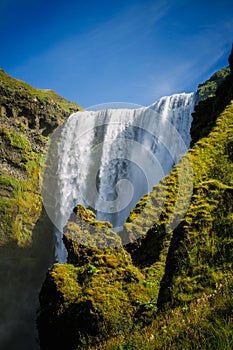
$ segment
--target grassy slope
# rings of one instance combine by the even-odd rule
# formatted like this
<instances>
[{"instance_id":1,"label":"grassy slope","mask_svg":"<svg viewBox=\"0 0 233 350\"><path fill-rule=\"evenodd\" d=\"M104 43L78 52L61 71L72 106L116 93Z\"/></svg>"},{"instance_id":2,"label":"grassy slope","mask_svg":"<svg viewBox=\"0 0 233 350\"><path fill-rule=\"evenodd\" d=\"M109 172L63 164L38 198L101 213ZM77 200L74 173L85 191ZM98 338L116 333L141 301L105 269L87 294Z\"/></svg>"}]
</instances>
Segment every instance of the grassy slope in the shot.
<instances>
[{"instance_id":1,"label":"grassy slope","mask_svg":"<svg viewBox=\"0 0 233 350\"><path fill-rule=\"evenodd\" d=\"M164 273L161 281L158 299L158 307L162 310L150 327L143 330L137 328L127 341L123 335L102 345L101 349L160 349L164 348L175 349L230 349L233 340L232 317L232 301L233 279L232 275L233 247L232 231L233 225L233 152L233 84L232 77L228 77L224 83L218 89L216 97L201 103L194 118L194 122L205 123L206 128L205 132L206 138L201 138L203 129L199 130L199 140L189 152L193 165L193 174L194 186L192 198L186 215L177 228L173 232L167 256L161 243L161 250L154 255L156 246L152 239L141 241L139 247L132 246L128 247L136 264L143 266L147 258L149 267L143 269L149 273L151 283L158 281L158 277ZM159 222L150 230L157 238L157 243L161 242L161 235L170 240L163 227L170 214L176 194L177 180L177 171L175 169L151 194L141 201L141 213L139 204L137 210L133 211L126 227L130 234L145 226L148 216L152 215L151 202L157 200L165 181L168 187L164 209ZM156 255L157 259L151 265L150 256ZM184 158L178 166L184 169L185 163ZM208 119L207 111L211 112ZM213 127L215 119L217 124Z\"/></svg>"},{"instance_id":2,"label":"grassy slope","mask_svg":"<svg viewBox=\"0 0 233 350\"><path fill-rule=\"evenodd\" d=\"M177 194L179 171L185 171L187 154L182 160L178 166L148 195L143 198L132 212L125 227L125 231L121 236L133 237L140 235L140 239L135 243L129 244L126 248L131 253L134 264L140 267L146 277L149 287L149 293L157 303L159 310L155 319L149 327L142 328L135 325L134 331L129 334L121 333L99 345L93 346L87 349L139 349L231 349L233 339L232 314L233 306L232 302L233 282L232 270L233 252L233 240L232 235L233 221L233 82L231 75L219 88L215 97L202 103L194 117L194 121L205 123L206 128L205 133L206 137L201 138L203 130L199 130L199 140L188 153L193 165L193 193L187 213L174 232L166 233L165 226L171 216ZM166 201L159 221L147 231L156 213L156 208L161 198ZM206 111L214 113L206 116Z\"/></svg>"}]
</instances>

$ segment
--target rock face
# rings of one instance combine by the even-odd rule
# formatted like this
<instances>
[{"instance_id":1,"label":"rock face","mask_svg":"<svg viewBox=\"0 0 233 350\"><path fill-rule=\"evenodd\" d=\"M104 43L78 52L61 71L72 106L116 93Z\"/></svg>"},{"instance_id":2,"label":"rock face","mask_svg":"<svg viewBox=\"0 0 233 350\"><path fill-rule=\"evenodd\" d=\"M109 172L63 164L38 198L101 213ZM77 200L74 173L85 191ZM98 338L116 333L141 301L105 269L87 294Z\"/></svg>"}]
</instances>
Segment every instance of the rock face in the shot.
<instances>
[{"instance_id":1,"label":"rock face","mask_svg":"<svg viewBox=\"0 0 233 350\"><path fill-rule=\"evenodd\" d=\"M232 50L229 56L228 60L231 72L232 75L233 73L233 44L232 46Z\"/></svg>"},{"instance_id":2,"label":"rock face","mask_svg":"<svg viewBox=\"0 0 233 350\"><path fill-rule=\"evenodd\" d=\"M8 76L4 71L0 70L0 108L1 124L0 133L1 151L0 155L1 159L0 166L1 173L0 184L0 192L4 199L1 201L1 229L0 246L12 240L16 240L18 245L23 246L30 243L32 229L41 212L42 206L39 190L39 182L40 168L42 157L46 150L48 141L47 136L69 116L71 112L76 111L81 108L79 106L67 101L52 91L37 90L25 83ZM7 219L7 216L12 217L15 222L15 225ZM27 218L23 213L27 211Z\"/></svg>"},{"instance_id":3,"label":"rock face","mask_svg":"<svg viewBox=\"0 0 233 350\"><path fill-rule=\"evenodd\" d=\"M198 85L197 98L197 103L198 105L200 101L203 101L210 98L215 96L218 88L224 81L226 77L233 74L233 44L232 46L232 50L230 54L228 59L229 65L229 67L226 67L216 72L206 81L205 82Z\"/></svg>"},{"instance_id":4,"label":"rock face","mask_svg":"<svg viewBox=\"0 0 233 350\"><path fill-rule=\"evenodd\" d=\"M0 201L0 302L1 313L0 320L1 325L0 344L0 349L28 349L32 350L37 348L35 320L36 308L38 304L38 293L48 267L53 262L52 239L52 226L43 210L39 182L41 161L46 150L48 141L47 135L65 120L72 111L77 111L80 107L73 103L67 101L51 91L37 90L25 83L10 77L4 71L0 69L0 117L1 121L0 134L0 192L1 196Z\"/></svg>"},{"instance_id":5,"label":"rock face","mask_svg":"<svg viewBox=\"0 0 233 350\"><path fill-rule=\"evenodd\" d=\"M192 140L190 145L193 146L200 138L208 136L209 133L213 128L219 115L231 101L233 97L233 91L232 74L230 74L229 68L225 68L214 74L216 87L214 90L214 93L208 90L208 84L213 81L209 80L207 82L199 86L199 92L200 96L203 88L204 99L199 101L199 102L195 107L193 115L193 121L190 132ZM220 84L216 82L216 77L219 77Z\"/></svg>"},{"instance_id":6,"label":"rock face","mask_svg":"<svg viewBox=\"0 0 233 350\"><path fill-rule=\"evenodd\" d=\"M230 102L232 100L233 96L232 80L233 74L233 48L231 52L228 59L229 63L229 67L224 68L212 75L210 79L203 83L198 85L197 99L197 103L194 110L193 117L193 121L190 132L192 140L191 145L192 146L201 138L207 136L215 124L216 120L219 115ZM211 118L209 117L211 114Z\"/></svg>"}]
</instances>

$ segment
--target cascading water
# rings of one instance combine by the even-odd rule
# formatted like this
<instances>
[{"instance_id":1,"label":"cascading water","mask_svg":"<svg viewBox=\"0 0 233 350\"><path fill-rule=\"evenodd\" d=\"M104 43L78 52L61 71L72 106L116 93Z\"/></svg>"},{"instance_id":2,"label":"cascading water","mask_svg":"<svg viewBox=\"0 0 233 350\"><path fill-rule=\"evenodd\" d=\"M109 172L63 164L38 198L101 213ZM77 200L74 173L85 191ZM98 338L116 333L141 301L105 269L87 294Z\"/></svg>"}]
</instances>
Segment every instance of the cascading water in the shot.
<instances>
[{"instance_id":1,"label":"cascading water","mask_svg":"<svg viewBox=\"0 0 233 350\"><path fill-rule=\"evenodd\" d=\"M187 150L190 143L190 130L195 100L195 93L183 93L162 98L151 106L133 109L108 109L104 110L79 112L72 114L66 122L56 133L52 139L47 168L45 175L45 184L43 194L45 207L50 217L57 229L56 233L55 254L59 262L65 262L66 255L62 240L62 231L75 205L79 203L93 209L96 213L97 219L111 222L116 232L123 225L131 210L143 195L151 190L153 186L159 182L161 178L168 174L174 165Z\"/></svg>"}]
</instances>

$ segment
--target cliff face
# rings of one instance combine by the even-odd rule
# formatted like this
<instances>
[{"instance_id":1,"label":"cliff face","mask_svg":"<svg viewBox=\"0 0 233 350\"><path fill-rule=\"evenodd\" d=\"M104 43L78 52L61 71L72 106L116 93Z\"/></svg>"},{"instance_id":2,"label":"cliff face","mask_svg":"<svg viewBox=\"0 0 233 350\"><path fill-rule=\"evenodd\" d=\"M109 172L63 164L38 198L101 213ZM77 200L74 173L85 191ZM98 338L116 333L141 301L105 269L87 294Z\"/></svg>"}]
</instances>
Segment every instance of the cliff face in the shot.
<instances>
[{"instance_id":1,"label":"cliff face","mask_svg":"<svg viewBox=\"0 0 233 350\"><path fill-rule=\"evenodd\" d=\"M0 165L0 260L0 290L1 310L0 323L4 325L0 334L0 347L11 349L36 349L36 331L33 331L38 291L41 285L45 271L53 259L52 244L52 227L42 208L42 200L40 192L39 180L42 161L47 148L48 140L47 136L73 112L81 108L77 105L65 100L52 91L37 90L25 83L8 76L4 71L0 70L0 116L1 120L0 133L1 150L0 155L1 160Z\"/></svg>"},{"instance_id":2,"label":"cliff face","mask_svg":"<svg viewBox=\"0 0 233 350\"><path fill-rule=\"evenodd\" d=\"M216 95L216 90L218 89L219 85L221 85L225 79L230 73L230 67L226 67L222 69L213 74L208 80L203 83L198 85L197 96L197 104L201 101L205 100Z\"/></svg>"},{"instance_id":3,"label":"cliff face","mask_svg":"<svg viewBox=\"0 0 233 350\"><path fill-rule=\"evenodd\" d=\"M232 85L232 72L228 67L217 72L206 82L198 86L199 103L196 106L193 115L193 121L190 132L192 140L191 145L192 146L201 138L207 136L214 126L218 117L225 108L231 101L233 96ZM209 89L210 84L211 84L211 88Z\"/></svg>"},{"instance_id":4,"label":"cliff face","mask_svg":"<svg viewBox=\"0 0 233 350\"><path fill-rule=\"evenodd\" d=\"M49 349L51 344L66 344L66 349L84 349L92 345L91 349L144 348L152 349L196 347L204 344L204 339L209 339L211 347L230 342L229 320L232 304L227 296L232 288L232 273L233 249L231 236L233 223L233 162L233 82L231 73L219 85L214 95L200 102L194 113L192 132L194 146L166 178L138 203L125 224L123 231L119 233L121 241L116 244L117 248L90 248L94 239L98 241L103 233L103 229L97 227L95 232L90 235L90 244L81 245L79 238L90 233L90 222L94 219L90 213L88 224L71 216L64 235L64 241L68 250L68 263L63 265L56 264L49 270L40 294L41 307L38 319L38 325L42 349ZM108 226L106 233L114 242L114 234ZM192 178L192 183L180 180L185 179ZM190 198L190 185L194 189ZM178 219L178 226L172 224ZM162 202L162 212L158 213ZM125 247L121 244L130 241ZM216 334L215 327L221 330ZM220 337L224 331L224 340Z\"/></svg>"},{"instance_id":5,"label":"cliff face","mask_svg":"<svg viewBox=\"0 0 233 350\"><path fill-rule=\"evenodd\" d=\"M0 106L1 126L0 130L1 140L1 163L0 167L1 171L0 185L1 201L1 231L0 244L1 246L11 241L12 239L16 241L19 246L24 246L30 243L32 229L41 212L42 206L39 190L39 183L40 167L42 160L42 156L46 150L48 140L46 136L48 135L66 119L73 112L81 108L79 106L67 101L52 91L37 90L25 83L12 78L0 69ZM8 219L13 217L13 221Z\"/></svg>"}]
</instances>

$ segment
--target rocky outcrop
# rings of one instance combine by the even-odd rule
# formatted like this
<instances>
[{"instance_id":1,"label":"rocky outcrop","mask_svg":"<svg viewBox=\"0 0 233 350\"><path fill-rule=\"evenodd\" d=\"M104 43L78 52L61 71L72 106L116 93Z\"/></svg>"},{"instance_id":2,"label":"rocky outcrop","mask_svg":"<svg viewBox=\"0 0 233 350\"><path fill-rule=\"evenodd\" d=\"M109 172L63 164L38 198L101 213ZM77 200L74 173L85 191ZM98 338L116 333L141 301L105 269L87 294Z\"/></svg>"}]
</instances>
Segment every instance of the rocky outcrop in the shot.
<instances>
[{"instance_id":1,"label":"rocky outcrop","mask_svg":"<svg viewBox=\"0 0 233 350\"><path fill-rule=\"evenodd\" d=\"M233 74L233 44L232 46L232 50L228 58L229 66L222 69L216 72L207 80L205 82L198 85L197 96L196 105L198 105L200 101L203 101L210 98L215 96L218 89L221 84L225 81L228 76Z\"/></svg>"},{"instance_id":2,"label":"rocky outcrop","mask_svg":"<svg viewBox=\"0 0 233 350\"><path fill-rule=\"evenodd\" d=\"M118 235L110 229L113 226L108 222L103 222L95 220L95 215L92 211L87 209L81 205L77 205L74 209L74 211L71 215L69 220L64 230L63 240L66 247L68 253L67 262L76 266L82 266L86 264L91 263L93 257L99 248L104 249L108 248L117 249L121 247L121 241Z\"/></svg>"},{"instance_id":3,"label":"rocky outcrop","mask_svg":"<svg viewBox=\"0 0 233 350\"><path fill-rule=\"evenodd\" d=\"M88 221L94 219L90 211L89 219L85 210L85 221L81 220L72 216L65 229L64 240L68 253L68 264L55 264L49 271L40 293L40 302L41 306L39 316L37 321L40 338L41 349L50 349L51 344L56 348L77 349L89 343L96 342L96 336L108 338L121 332L126 332L138 322L148 322L153 313L153 306L152 299L145 285L145 277L132 263L130 256L122 247L118 235L105 227L104 223L91 227ZM83 215L84 208L79 208Z\"/></svg>"}]
</instances>

